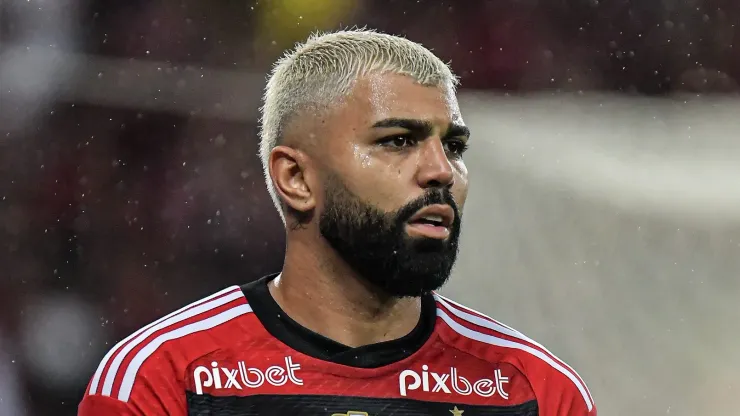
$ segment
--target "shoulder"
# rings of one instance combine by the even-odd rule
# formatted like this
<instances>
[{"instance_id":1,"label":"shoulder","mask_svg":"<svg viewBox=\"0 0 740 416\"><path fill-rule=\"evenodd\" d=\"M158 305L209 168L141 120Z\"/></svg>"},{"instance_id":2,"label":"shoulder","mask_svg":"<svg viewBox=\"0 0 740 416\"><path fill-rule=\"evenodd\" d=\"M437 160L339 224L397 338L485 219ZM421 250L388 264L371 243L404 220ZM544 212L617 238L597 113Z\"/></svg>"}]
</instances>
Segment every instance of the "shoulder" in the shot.
<instances>
[{"instance_id":1,"label":"shoulder","mask_svg":"<svg viewBox=\"0 0 740 416\"><path fill-rule=\"evenodd\" d=\"M177 310L141 328L116 344L103 358L94 373L86 392L86 396L111 398L124 403L136 400L137 395L143 394L142 401L152 401L155 395L161 402L164 396L184 396L184 375L190 362L220 347L220 340L229 332L229 326L238 324L238 318L252 312L239 286L232 286Z\"/></svg>"},{"instance_id":2,"label":"shoulder","mask_svg":"<svg viewBox=\"0 0 740 416\"><path fill-rule=\"evenodd\" d=\"M583 380L574 369L553 354L542 345L513 328L497 321L483 314L435 293L438 317L444 322L445 329L441 335L445 341L462 347L466 352L488 361L508 362L518 368L528 380L541 406L561 406L566 404L585 409L583 415L595 415L595 407L591 394Z\"/></svg>"}]
</instances>

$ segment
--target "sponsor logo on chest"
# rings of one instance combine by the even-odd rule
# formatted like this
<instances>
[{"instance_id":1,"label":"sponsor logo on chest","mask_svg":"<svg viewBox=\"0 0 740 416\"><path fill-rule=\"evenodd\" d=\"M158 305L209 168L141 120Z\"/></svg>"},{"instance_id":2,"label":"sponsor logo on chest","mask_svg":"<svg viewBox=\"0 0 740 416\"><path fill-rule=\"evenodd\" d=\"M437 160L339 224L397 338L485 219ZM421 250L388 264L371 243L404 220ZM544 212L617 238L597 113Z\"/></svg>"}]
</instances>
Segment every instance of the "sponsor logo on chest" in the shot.
<instances>
[{"instance_id":1,"label":"sponsor logo on chest","mask_svg":"<svg viewBox=\"0 0 740 416\"><path fill-rule=\"evenodd\" d=\"M267 384L274 386L283 386L289 383L300 386L304 384L303 380L298 377L297 373L302 367L293 361L291 357L285 357L283 365L275 365L265 368L248 367L244 361L238 361L235 367L220 366L216 361L212 362L210 367L206 366L198 366L193 371L193 376L196 394L203 394L203 387L219 389L235 389L239 390L250 389L255 389Z\"/></svg>"},{"instance_id":2,"label":"sponsor logo on chest","mask_svg":"<svg viewBox=\"0 0 740 416\"><path fill-rule=\"evenodd\" d=\"M504 377L500 369L495 370L492 378L484 378L476 380L471 380L459 374L458 369L454 367L450 367L449 371L444 373L438 373L430 371L428 365L422 365L421 373L408 369L401 372L398 379L400 396L406 397L412 391L419 390L430 393L455 394L467 396L473 394L483 397L491 397L497 394L504 399L508 399L509 395L504 386L509 383L509 377Z\"/></svg>"}]
</instances>

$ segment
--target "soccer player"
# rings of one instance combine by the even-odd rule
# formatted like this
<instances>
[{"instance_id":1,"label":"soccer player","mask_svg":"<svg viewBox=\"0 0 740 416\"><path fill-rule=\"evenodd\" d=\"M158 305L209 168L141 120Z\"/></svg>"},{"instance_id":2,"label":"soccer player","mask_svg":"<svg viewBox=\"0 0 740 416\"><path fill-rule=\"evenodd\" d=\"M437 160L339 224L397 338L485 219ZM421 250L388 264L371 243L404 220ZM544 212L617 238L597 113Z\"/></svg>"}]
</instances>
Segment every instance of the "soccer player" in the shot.
<instances>
[{"instance_id":1,"label":"soccer player","mask_svg":"<svg viewBox=\"0 0 740 416\"><path fill-rule=\"evenodd\" d=\"M287 247L282 271L241 287L230 287L157 320L118 343L104 356L88 387L78 413L84 416L129 415L313 415L317 416L402 415L490 415L591 416L597 413L589 390L575 371L540 345L512 328L434 293L447 281L457 255L462 209L467 195L468 173L462 158L470 139L455 98L456 79L449 67L424 47L406 39L366 30L352 30L314 36L278 61L267 84L262 111L260 151L268 190L285 224Z\"/></svg>"}]
</instances>

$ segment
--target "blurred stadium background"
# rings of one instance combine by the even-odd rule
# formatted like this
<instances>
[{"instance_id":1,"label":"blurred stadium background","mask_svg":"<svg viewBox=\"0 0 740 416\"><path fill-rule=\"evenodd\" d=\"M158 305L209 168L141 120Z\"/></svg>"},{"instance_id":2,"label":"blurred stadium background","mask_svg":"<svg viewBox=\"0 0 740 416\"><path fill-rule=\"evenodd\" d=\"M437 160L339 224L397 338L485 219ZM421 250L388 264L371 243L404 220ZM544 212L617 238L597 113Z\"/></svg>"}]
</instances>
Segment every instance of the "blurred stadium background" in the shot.
<instances>
[{"instance_id":1,"label":"blurred stadium background","mask_svg":"<svg viewBox=\"0 0 740 416\"><path fill-rule=\"evenodd\" d=\"M229 284L247 282L281 267L283 231L264 188L257 156L256 116L266 72L283 50L313 31L365 25L422 42L447 60L462 78L461 104L474 136L468 162L472 179L461 258L447 294L520 329L573 365L586 379L603 415L740 415L740 100L740 4L731 0L502 0L498 1L286 0L257 1L135 0L1 0L0 5L0 415L72 415L98 360L115 341L164 313Z\"/></svg>"}]
</instances>

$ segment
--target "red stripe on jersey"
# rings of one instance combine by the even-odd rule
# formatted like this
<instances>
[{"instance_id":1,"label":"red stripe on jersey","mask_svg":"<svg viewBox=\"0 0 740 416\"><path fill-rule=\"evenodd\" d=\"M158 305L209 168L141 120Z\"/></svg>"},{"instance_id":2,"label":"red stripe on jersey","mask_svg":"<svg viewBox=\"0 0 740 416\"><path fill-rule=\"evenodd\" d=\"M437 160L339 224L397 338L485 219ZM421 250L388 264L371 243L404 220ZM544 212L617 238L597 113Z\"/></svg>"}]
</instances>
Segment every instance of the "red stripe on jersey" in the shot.
<instances>
[{"instance_id":1,"label":"red stripe on jersey","mask_svg":"<svg viewBox=\"0 0 740 416\"><path fill-rule=\"evenodd\" d=\"M119 342L112 348L108 352L101 361L92 379L88 390L89 394L98 394L102 389L102 377L107 372L110 367L111 362L116 354L130 342L136 338L141 334L150 328L163 322L177 315L199 306L209 301L234 294L241 289L237 286L232 286L203 299L194 302L155 321L133 333L126 338Z\"/></svg>"},{"instance_id":2,"label":"red stripe on jersey","mask_svg":"<svg viewBox=\"0 0 740 416\"><path fill-rule=\"evenodd\" d=\"M191 324L206 320L238 306L246 304L246 300L242 295L241 297L222 304L216 303L212 305L213 301L202 305L205 306L211 306L206 310L191 316L187 313L179 314L168 321L164 321L159 327L153 327L142 335L135 344L130 344L125 354L119 354L119 365L114 373L109 371L106 375L102 394L117 398L123 378L136 354L145 348L154 340L163 335L177 330ZM196 312L196 309L191 309L192 312Z\"/></svg>"},{"instance_id":3,"label":"red stripe on jersey","mask_svg":"<svg viewBox=\"0 0 740 416\"><path fill-rule=\"evenodd\" d=\"M110 395L111 386L109 381L108 389L104 387L109 374L115 374L118 370L122 361L131 349L143 341L153 332L173 324L190 316L205 312L219 305L239 299L245 300L240 288L236 286L232 286L203 299L194 302L143 327L115 345L106 355L101 362L90 383L89 394L97 394Z\"/></svg>"},{"instance_id":4,"label":"red stripe on jersey","mask_svg":"<svg viewBox=\"0 0 740 416\"><path fill-rule=\"evenodd\" d=\"M138 373L145 361L155 354L162 345L167 342L178 339L200 332L204 332L213 329L226 323L236 318L252 312L251 307L245 303L241 303L222 312L205 319L201 319L175 329L165 332L158 336L136 353L131 360L123 376L119 391L117 397L120 401L127 402L131 396L138 377ZM196 347L197 343L185 345L177 347L185 348ZM165 363L177 367L177 366L174 362L165 360ZM200 338L201 342L207 342L209 338ZM171 355L164 355L165 359L170 358ZM155 367L154 371L158 371ZM177 368L173 369L177 372Z\"/></svg>"}]
</instances>

